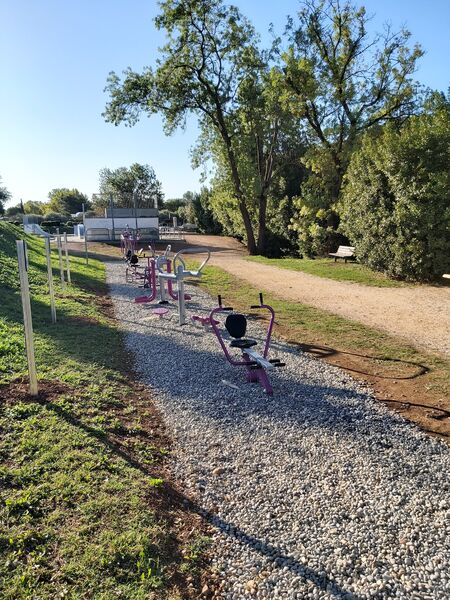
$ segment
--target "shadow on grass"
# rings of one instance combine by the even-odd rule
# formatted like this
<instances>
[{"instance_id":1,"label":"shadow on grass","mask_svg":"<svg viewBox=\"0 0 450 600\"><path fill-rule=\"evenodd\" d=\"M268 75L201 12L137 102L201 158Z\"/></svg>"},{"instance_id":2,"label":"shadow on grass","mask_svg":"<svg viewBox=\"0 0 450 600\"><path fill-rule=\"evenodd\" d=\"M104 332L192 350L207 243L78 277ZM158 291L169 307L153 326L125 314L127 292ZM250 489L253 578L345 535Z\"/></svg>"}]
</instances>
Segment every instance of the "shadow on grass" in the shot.
<instances>
[{"instance_id":1,"label":"shadow on grass","mask_svg":"<svg viewBox=\"0 0 450 600\"><path fill-rule=\"evenodd\" d=\"M113 253L109 254L99 252L94 249L88 250L88 260L98 260L104 262L112 262L122 260L120 253L120 249L118 249L118 253L116 257ZM74 249L72 244L70 251L70 255L85 260L86 254L85 255L84 245L79 244L82 249ZM115 246L111 246L112 248Z\"/></svg>"},{"instance_id":2,"label":"shadow on grass","mask_svg":"<svg viewBox=\"0 0 450 600\"><path fill-rule=\"evenodd\" d=\"M57 360L58 354L73 358L77 360L123 371L126 367L120 363L119 357L111 353L111 349L122 345L117 339L121 334L115 326L99 322L94 314L87 310L84 316L82 312L84 302L80 301L80 314L74 314L74 310L59 303L57 307L57 320L56 324L51 324L50 306L40 299L32 298L33 331L38 337L47 338L55 344L54 360ZM20 293L10 288L3 288L0 306L0 318L19 328L23 328L23 318ZM46 356L46 364L50 362L51 357Z\"/></svg>"}]
</instances>

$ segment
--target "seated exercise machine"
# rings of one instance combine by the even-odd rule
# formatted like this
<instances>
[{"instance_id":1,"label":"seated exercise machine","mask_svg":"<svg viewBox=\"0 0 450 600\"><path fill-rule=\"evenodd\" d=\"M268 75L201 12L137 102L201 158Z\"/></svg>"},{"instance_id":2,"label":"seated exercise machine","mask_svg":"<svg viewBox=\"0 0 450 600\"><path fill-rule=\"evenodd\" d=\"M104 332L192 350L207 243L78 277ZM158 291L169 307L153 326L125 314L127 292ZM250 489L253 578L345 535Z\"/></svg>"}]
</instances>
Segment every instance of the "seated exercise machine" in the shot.
<instances>
[{"instance_id":1,"label":"seated exercise machine","mask_svg":"<svg viewBox=\"0 0 450 600\"><path fill-rule=\"evenodd\" d=\"M262 355L253 348L258 344L256 340L245 338L247 327L247 319L242 313L234 313L232 307L223 307L221 296L218 296L218 307L212 310L209 316L209 323L217 337L227 360L234 366L246 366L247 375L247 382L259 382L268 395L273 395L273 390L266 371L286 365L278 359L267 359L275 316L275 312L272 307L264 304L262 292L259 296L260 301L259 305L252 305L250 309L266 309L270 314L270 318ZM229 313L225 321L225 328L232 339L228 347L241 350L241 360L237 360L230 352L214 317L220 313Z\"/></svg>"}]
</instances>

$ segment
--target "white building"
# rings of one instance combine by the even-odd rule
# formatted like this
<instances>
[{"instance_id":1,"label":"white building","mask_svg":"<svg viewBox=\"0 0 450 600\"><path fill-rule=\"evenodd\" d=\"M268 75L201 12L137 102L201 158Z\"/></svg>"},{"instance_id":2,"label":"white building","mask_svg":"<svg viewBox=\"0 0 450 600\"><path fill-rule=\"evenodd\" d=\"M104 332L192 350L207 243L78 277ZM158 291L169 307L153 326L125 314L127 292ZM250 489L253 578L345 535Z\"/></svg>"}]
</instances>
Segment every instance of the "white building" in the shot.
<instances>
[{"instance_id":1,"label":"white building","mask_svg":"<svg viewBox=\"0 0 450 600\"><path fill-rule=\"evenodd\" d=\"M159 214L158 209L144 208L146 209L120 208L106 208L104 217L85 217L84 221L86 236L88 241L107 241L120 240L121 231L128 230L133 232L137 229L142 240L152 240L159 239Z\"/></svg>"}]
</instances>

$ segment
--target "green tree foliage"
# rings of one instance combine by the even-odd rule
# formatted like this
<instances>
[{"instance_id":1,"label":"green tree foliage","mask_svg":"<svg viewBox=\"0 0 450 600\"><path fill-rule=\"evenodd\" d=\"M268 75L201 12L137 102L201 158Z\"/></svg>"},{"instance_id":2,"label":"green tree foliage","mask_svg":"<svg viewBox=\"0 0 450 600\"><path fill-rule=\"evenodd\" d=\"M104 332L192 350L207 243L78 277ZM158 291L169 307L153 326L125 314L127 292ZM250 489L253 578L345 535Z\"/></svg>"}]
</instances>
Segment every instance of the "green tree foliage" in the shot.
<instances>
[{"instance_id":1,"label":"green tree foliage","mask_svg":"<svg viewBox=\"0 0 450 600\"><path fill-rule=\"evenodd\" d=\"M185 205L185 200L182 198L177 198L173 199L168 199L164 201L163 205L163 209L169 212L169 213L173 213L177 215L180 208L183 208Z\"/></svg>"},{"instance_id":2,"label":"green tree foliage","mask_svg":"<svg viewBox=\"0 0 450 600\"><path fill-rule=\"evenodd\" d=\"M44 222L56 222L63 223L67 222L70 217L67 213L61 213L57 212L47 211L44 216Z\"/></svg>"},{"instance_id":3,"label":"green tree foliage","mask_svg":"<svg viewBox=\"0 0 450 600\"><path fill-rule=\"evenodd\" d=\"M155 72L148 67L141 75L127 69L123 83L115 73L110 74L107 88L111 98L105 113L106 120L117 124L125 121L133 125L142 111L150 114L161 112L164 118L166 132L170 134L179 126L185 126L187 114L195 114L199 120L201 135L197 156L201 156L201 163L208 156L221 157L224 175L229 181L230 202L242 221L250 253L257 251L256 230L258 234L258 250L264 249L267 197L273 174L275 149L279 143L281 107L275 100L276 85L271 87L271 94L264 91L271 76L267 61L269 56L258 49L258 40L253 28L235 7L225 5L222 0L166 0L160 3L161 13L155 20L157 28L166 30L168 42L163 48Z\"/></svg>"},{"instance_id":4,"label":"green tree foliage","mask_svg":"<svg viewBox=\"0 0 450 600\"><path fill-rule=\"evenodd\" d=\"M366 131L375 126L391 121L401 122L416 111L416 85L412 79L417 60L423 54L419 46L408 48L409 32L403 29L396 33L387 25L383 33L373 36L368 31L368 18L364 8L357 8L349 2L334 0L308 0L298 15L298 24L290 19L288 26L290 44L283 56L285 93L284 100L292 112L300 117L307 126L309 145L304 161L314 179L302 192L297 202L297 217L294 224L302 238L310 239L313 232L311 244L320 247L329 232L336 228L339 219L335 209L344 176L357 140ZM319 193L321 198L318 206Z\"/></svg>"},{"instance_id":5,"label":"green tree foliage","mask_svg":"<svg viewBox=\"0 0 450 600\"><path fill-rule=\"evenodd\" d=\"M7 189L6 187L1 185L2 181L2 179L0 176L0 215L3 215L5 212L5 203L11 198L11 194L10 193Z\"/></svg>"},{"instance_id":6,"label":"green tree foliage","mask_svg":"<svg viewBox=\"0 0 450 600\"><path fill-rule=\"evenodd\" d=\"M5 216L9 218L13 218L20 217L21 221L23 216L22 206L19 204L16 205L11 207L8 207L5 211Z\"/></svg>"},{"instance_id":7,"label":"green tree foliage","mask_svg":"<svg viewBox=\"0 0 450 600\"><path fill-rule=\"evenodd\" d=\"M178 210L178 214L184 223L194 224L196 217L194 205L193 200L189 200Z\"/></svg>"},{"instance_id":8,"label":"green tree foliage","mask_svg":"<svg viewBox=\"0 0 450 600\"><path fill-rule=\"evenodd\" d=\"M109 205L111 194L114 201L114 205L118 207L128 208L133 207L135 201L138 208L152 208L161 207L163 202L163 196L161 184L156 177L154 169L149 165L142 165L138 163L133 163L129 168L123 167L113 170L105 168L100 171L100 194L95 197L93 205L97 208L103 208Z\"/></svg>"},{"instance_id":9,"label":"green tree foliage","mask_svg":"<svg viewBox=\"0 0 450 600\"><path fill-rule=\"evenodd\" d=\"M450 101L437 93L428 103L423 114L413 117L398 131L393 125L385 126L379 136L368 134L364 136L360 149L354 154L349 169L341 208L342 218L341 229L356 245L358 258L372 268L382 271L391 276L413 280L430 280L450 271Z\"/></svg>"},{"instance_id":10,"label":"green tree foliage","mask_svg":"<svg viewBox=\"0 0 450 600\"><path fill-rule=\"evenodd\" d=\"M217 235L222 234L222 226L219 221L215 217L211 205L211 191L206 187L202 187L200 193L194 195L194 197L192 201L194 213L194 222L201 233Z\"/></svg>"},{"instance_id":11,"label":"green tree foliage","mask_svg":"<svg viewBox=\"0 0 450 600\"><path fill-rule=\"evenodd\" d=\"M25 202L23 206L25 215L26 214L43 215L48 206L46 205L42 202L36 201L30 201L32 200Z\"/></svg>"},{"instance_id":12,"label":"green tree foliage","mask_svg":"<svg viewBox=\"0 0 450 600\"><path fill-rule=\"evenodd\" d=\"M83 203L87 206L88 202L87 196L76 189L57 188L50 191L48 195L49 201L48 205L45 208L46 212L53 212L68 215L74 214L81 211Z\"/></svg>"}]
</instances>

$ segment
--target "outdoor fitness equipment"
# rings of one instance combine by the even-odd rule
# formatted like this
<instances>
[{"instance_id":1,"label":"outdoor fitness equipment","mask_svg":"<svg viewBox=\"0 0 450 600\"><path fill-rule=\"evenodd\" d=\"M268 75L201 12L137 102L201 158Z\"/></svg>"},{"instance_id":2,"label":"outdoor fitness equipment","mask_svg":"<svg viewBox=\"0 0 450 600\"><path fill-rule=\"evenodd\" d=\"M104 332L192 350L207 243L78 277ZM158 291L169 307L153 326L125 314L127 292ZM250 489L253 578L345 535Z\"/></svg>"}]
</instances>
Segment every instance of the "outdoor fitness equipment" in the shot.
<instances>
[{"instance_id":1,"label":"outdoor fitness equipment","mask_svg":"<svg viewBox=\"0 0 450 600\"><path fill-rule=\"evenodd\" d=\"M275 313L272 307L264 304L262 292L259 296L260 301L259 305L252 305L250 309L256 309L260 308L265 309L270 312L270 318L265 340L263 354L260 354L252 348L257 345L257 341L244 337L247 329L247 318L242 314L238 313L234 313L232 307L223 307L221 296L218 296L218 306L210 312L209 320L212 328L218 339L227 360L234 366L245 366L247 371L247 382L259 382L268 395L273 395L273 389L266 372L276 367L282 367L286 365L278 359L267 359L275 315ZM214 318L218 313L229 313L225 321L225 327L232 339L229 345L232 348L240 349L242 353L242 360L236 360L230 353Z\"/></svg>"},{"instance_id":2,"label":"outdoor fitness equipment","mask_svg":"<svg viewBox=\"0 0 450 600\"><path fill-rule=\"evenodd\" d=\"M167 302L165 283L167 280L167 287L171 297L178 300L178 306L179 324L183 326L186 322L185 300L190 299L190 297L184 293L184 280L187 278L201 278L203 269L210 259L210 250L207 248L187 248L178 252L174 257L171 266L167 265L167 271L162 270L165 263L161 260L157 260L158 276L161 298L161 302ZM197 271L188 270L184 261L181 257L184 254L193 254L196 253L208 254L201 264ZM172 286L175 281L177 288L177 292L173 292ZM170 270L173 266L173 272Z\"/></svg>"},{"instance_id":3,"label":"outdoor fitness equipment","mask_svg":"<svg viewBox=\"0 0 450 600\"><path fill-rule=\"evenodd\" d=\"M121 244L121 251L124 257L130 256L135 254L136 245L140 238L139 231L133 232L127 225L126 229L121 232L120 240Z\"/></svg>"},{"instance_id":4,"label":"outdoor fitness equipment","mask_svg":"<svg viewBox=\"0 0 450 600\"><path fill-rule=\"evenodd\" d=\"M133 275L144 280L143 287L149 289L150 291L148 295L140 296L136 297L134 301L137 303L148 303L153 301L157 296L157 276L156 278L157 264L159 259L163 259L167 261L170 266L170 261L168 257L171 250L171 245L168 245L163 255L157 257L153 247L149 245L149 248L153 255L147 258L147 265L142 273L137 273L135 264L133 268L135 269ZM138 259L138 255L132 255L131 259ZM127 271L127 282L128 280L128 268ZM172 294L172 290L170 286L170 291Z\"/></svg>"},{"instance_id":5,"label":"outdoor fitness equipment","mask_svg":"<svg viewBox=\"0 0 450 600\"><path fill-rule=\"evenodd\" d=\"M139 296L135 298L135 303L145 303L152 302L157 296L157 273L172 273L172 260L168 257L171 250L171 245L168 245L163 255L156 256L153 249L149 246L154 255L148 258L148 263L143 272L138 272L137 268L141 266L137 264L139 253L131 256L131 277L128 270L126 276L127 281L134 281L136 278L144 280L143 287L150 289L150 294L145 296ZM166 283L162 280L158 280L160 288L160 304L168 304L168 296L174 300L178 300L178 293L173 290L173 284L171 278L167 282L167 290ZM190 300L191 296L185 293L184 300Z\"/></svg>"},{"instance_id":6,"label":"outdoor fitness equipment","mask_svg":"<svg viewBox=\"0 0 450 600\"><path fill-rule=\"evenodd\" d=\"M198 323L206 330L208 330L211 324L210 316L191 315L191 319L194 323ZM219 321L215 321L216 324L219 324Z\"/></svg>"}]
</instances>

